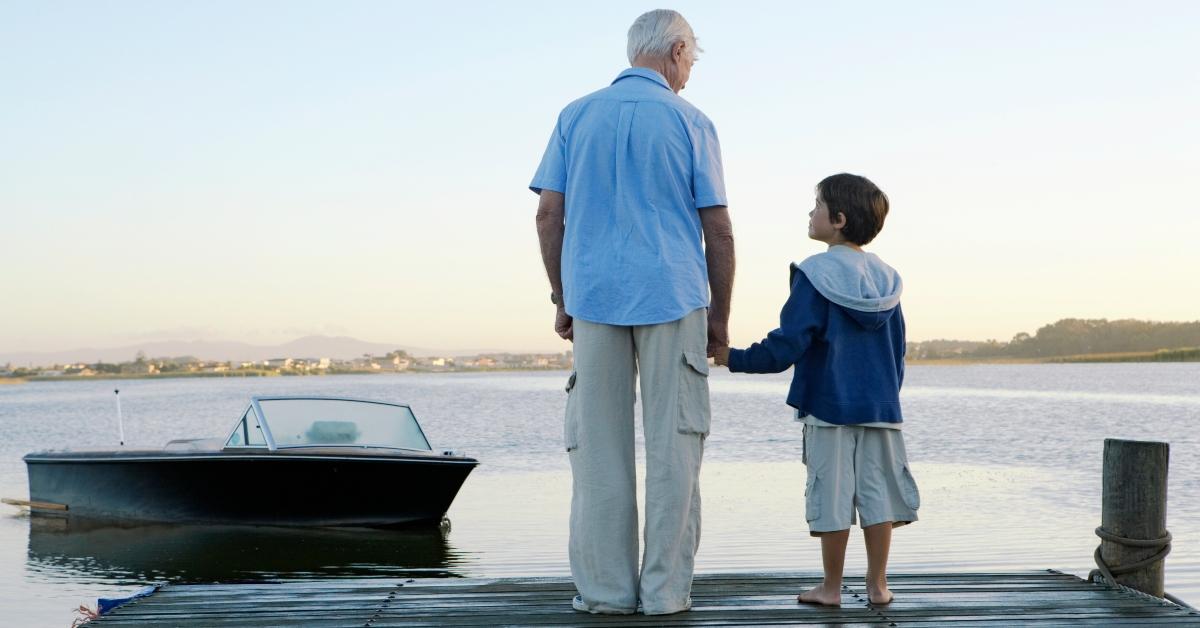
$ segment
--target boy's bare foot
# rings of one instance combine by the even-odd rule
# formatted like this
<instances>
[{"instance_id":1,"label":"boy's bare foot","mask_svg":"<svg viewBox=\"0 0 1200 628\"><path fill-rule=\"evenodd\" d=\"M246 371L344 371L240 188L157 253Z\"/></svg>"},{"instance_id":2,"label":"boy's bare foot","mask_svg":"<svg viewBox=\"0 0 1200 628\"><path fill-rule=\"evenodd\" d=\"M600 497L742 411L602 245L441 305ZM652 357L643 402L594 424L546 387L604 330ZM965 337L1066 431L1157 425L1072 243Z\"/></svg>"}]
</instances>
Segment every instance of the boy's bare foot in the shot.
<instances>
[{"instance_id":1,"label":"boy's bare foot","mask_svg":"<svg viewBox=\"0 0 1200 628\"><path fill-rule=\"evenodd\" d=\"M871 604L884 605L891 603L894 599L894 594L886 588L879 589L874 587L868 586L867 589L868 595L868 599Z\"/></svg>"},{"instance_id":2,"label":"boy's bare foot","mask_svg":"<svg viewBox=\"0 0 1200 628\"><path fill-rule=\"evenodd\" d=\"M823 582L812 589L802 592L797 599L798 603L815 604L829 606L841 606L841 593L840 588L827 587Z\"/></svg>"}]
</instances>

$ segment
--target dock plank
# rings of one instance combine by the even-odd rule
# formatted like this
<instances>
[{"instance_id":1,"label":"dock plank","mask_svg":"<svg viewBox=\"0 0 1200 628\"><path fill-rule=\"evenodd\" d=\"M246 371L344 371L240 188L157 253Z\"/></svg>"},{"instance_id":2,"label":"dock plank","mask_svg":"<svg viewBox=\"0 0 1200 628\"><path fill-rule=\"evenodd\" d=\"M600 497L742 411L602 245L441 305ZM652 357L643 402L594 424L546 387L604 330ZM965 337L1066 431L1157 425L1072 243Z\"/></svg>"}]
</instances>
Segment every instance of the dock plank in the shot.
<instances>
[{"instance_id":1,"label":"dock plank","mask_svg":"<svg viewBox=\"0 0 1200 628\"><path fill-rule=\"evenodd\" d=\"M378 628L393 626L666 626L789 625L849 627L917 626L924 628L967 625L978 628L1019 624L1037 626L1200 626L1200 613L1156 598L1094 584L1068 574L1042 571L999 573L917 573L888 576L897 601L883 607L868 603L862 578L846 579L841 608L815 607L795 603L796 592L820 582L820 576L812 573L700 574L694 579L692 611L670 616L612 616L577 613L569 605L576 588L568 578L408 579L343 579L240 584L173 585L121 607L94 622L101 627L190 626L229 628L248 626L363 626Z\"/></svg>"}]
</instances>

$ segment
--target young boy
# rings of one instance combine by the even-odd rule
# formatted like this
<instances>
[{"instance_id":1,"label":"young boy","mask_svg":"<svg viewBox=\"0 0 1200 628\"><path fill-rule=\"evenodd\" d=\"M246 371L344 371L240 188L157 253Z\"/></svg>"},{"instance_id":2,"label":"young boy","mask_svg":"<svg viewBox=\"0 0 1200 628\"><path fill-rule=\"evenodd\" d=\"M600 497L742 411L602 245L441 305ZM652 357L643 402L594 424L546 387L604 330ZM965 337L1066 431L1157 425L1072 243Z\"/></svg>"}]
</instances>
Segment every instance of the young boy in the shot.
<instances>
[{"instance_id":1,"label":"young boy","mask_svg":"<svg viewBox=\"0 0 1200 628\"><path fill-rule=\"evenodd\" d=\"M857 512L864 535L868 560L866 586L870 602L885 605L894 599L885 580L892 528L918 520L919 492L908 466L901 429L899 394L904 372L905 329L899 301L902 287L899 275L878 257L861 249L881 231L890 205L885 194L867 178L842 173L822 180L816 188L816 206L809 214L808 237L829 245L828 250L791 266L791 293L780 314L780 327L746 349L717 348L715 361L734 372L775 373L795 367L787 402L804 423L802 458L807 468L806 517L812 535L821 538L824 579L820 585L797 596L799 602L838 606L841 602L841 586L847 540Z\"/></svg>"}]
</instances>

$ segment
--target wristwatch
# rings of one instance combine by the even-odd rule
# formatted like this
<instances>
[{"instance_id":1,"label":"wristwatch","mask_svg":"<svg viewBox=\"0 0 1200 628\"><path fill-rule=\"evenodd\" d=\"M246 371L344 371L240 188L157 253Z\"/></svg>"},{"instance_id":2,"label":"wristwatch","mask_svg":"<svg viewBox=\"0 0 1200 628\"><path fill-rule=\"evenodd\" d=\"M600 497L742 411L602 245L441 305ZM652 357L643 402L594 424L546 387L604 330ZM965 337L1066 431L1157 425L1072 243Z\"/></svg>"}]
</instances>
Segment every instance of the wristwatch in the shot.
<instances>
[{"instance_id":1,"label":"wristwatch","mask_svg":"<svg viewBox=\"0 0 1200 628\"><path fill-rule=\"evenodd\" d=\"M552 292L550 296L551 303L557 306L563 305L563 298L561 294L557 294Z\"/></svg>"}]
</instances>

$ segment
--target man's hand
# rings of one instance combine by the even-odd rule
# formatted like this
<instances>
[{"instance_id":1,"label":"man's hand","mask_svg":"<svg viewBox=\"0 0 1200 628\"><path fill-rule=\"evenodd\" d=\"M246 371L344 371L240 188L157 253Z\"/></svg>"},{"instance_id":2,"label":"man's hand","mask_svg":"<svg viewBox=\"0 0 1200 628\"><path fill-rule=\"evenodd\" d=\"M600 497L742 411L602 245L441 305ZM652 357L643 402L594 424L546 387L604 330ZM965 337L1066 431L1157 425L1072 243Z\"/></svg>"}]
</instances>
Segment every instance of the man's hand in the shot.
<instances>
[{"instance_id":1,"label":"man's hand","mask_svg":"<svg viewBox=\"0 0 1200 628\"><path fill-rule=\"evenodd\" d=\"M573 318L565 312L565 308L561 305L557 306L555 321L554 325L555 331L561 338L573 342Z\"/></svg>"},{"instance_id":2,"label":"man's hand","mask_svg":"<svg viewBox=\"0 0 1200 628\"><path fill-rule=\"evenodd\" d=\"M722 346L716 348L713 355L716 365L728 367L728 360L730 349L728 346Z\"/></svg>"},{"instance_id":3,"label":"man's hand","mask_svg":"<svg viewBox=\"0 0 1200 628\"><path fill-rule=\"evenodd\" d=\"M728 347L729 343L728 330L728 320L718 316L713 316L711 310L708 320L708 332L707 353L708 357L715 357L715 351L721 347Z\"/></svg>"}]
</instances>

